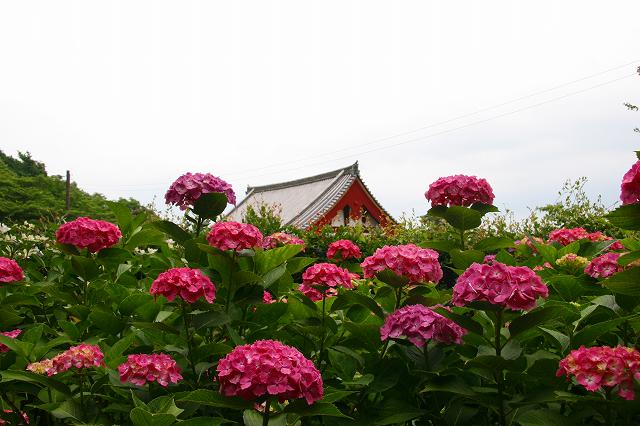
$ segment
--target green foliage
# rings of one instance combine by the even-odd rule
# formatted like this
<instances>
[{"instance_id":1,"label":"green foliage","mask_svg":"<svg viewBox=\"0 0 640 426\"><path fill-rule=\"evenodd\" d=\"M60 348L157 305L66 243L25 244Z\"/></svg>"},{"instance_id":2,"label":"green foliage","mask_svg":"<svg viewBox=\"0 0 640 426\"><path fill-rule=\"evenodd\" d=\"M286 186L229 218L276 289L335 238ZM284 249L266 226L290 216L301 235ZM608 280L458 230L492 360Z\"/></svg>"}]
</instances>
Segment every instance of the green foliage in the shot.
<instances>
[{"instance_id":1,"label":"green foliage","mask_svg":"<svg viewBox=\"0 0 640 426\"><path fill-rule=\"evenodd\" d=\"M106 198L100 194L89 194L79 189L75 183L71 183L71 208L67 213L65 197L65 179L60 176L51 176L47 175L44 164L33 160L29 153L19 153L18 160L0 151L0 220L4 222L15 222L27 220L39 220L43 218L55 220L65 215L70 217L87 216L97 219L114 220L115 216L110 209ZM135 199L121 199L118 201L134 212L139 212L145 210Z\"/></svg>"},{"instance_id":2,"label":"green foliage","mask_svg":"<svg viewBox=\"0 0 640 426\"><path fill-rule=\"evenodd\" d=\"M280 212L277 207L263 203L258 206L257 209L250 205L247 208L243 218L243 222L251 224L257 227L265 236L272 234L281 230L283 225L280 215Z\"/></svg>"}]
</instances>

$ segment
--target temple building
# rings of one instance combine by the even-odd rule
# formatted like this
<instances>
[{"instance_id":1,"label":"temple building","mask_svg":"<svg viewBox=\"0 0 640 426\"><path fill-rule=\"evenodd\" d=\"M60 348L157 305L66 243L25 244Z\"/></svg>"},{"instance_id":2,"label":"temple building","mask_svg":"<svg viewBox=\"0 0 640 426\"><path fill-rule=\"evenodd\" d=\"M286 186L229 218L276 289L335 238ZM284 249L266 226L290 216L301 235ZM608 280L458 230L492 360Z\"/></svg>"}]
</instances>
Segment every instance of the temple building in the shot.
<instances>
[{"instance_id":1,"label":"temple building","mask_svg":"<svg viewBox=\"0 0 640 426\"><path fill-rule=\"evenodd\" d=\"M329 224L335 227L347 225L351 226L360 223L368 227L375 227L394 222L393 218L388 214L371 193L361 178L357 162L348 167L317 175L291 181L261 186L248 186L245 198L227 215L228 220L242 222L248 207L252 206L254 210L259 211L260 206L268 206L278 213L283 224L305 229L323 226Z\"/></svg>"}]
</instances>

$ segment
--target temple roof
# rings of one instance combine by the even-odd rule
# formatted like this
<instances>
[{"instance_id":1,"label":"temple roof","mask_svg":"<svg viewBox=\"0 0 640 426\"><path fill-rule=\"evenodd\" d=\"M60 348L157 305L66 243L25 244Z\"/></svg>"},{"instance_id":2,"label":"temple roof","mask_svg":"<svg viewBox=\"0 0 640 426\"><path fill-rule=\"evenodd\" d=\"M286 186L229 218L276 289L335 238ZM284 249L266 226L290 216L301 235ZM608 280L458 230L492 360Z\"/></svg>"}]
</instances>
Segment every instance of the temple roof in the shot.
<instances>
[{"instance_id":1,"label":"temple roof","mask_svg":"<svg viewBox=\"0 0 640 426\"><path fill-rule=\"evenodd\" d=\"M227 215L228 220L241 222L249 205L256 208L263 204L274 207L278 212L284 225L306 228L316 222L336 204L356 180L360 181L378 207L380 205L370 193L360 178L358 163L356 162L350 166L325 173L300 179L268 185L248 187L245 198ZM392 217L381 208L387 216Z\"/></svg>"}]
</instances>

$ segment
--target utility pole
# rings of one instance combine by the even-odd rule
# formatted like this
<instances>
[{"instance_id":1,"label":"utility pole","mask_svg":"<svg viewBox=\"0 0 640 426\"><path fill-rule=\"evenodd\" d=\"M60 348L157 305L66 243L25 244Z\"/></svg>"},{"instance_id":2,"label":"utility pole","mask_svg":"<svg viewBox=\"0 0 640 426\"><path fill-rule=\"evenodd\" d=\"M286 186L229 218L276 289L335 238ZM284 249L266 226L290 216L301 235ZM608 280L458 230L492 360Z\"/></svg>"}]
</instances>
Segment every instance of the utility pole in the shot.
<instances>
[{"instance_id":1,"label":"utility pole","mask_svg":"<svg viewBox=\"0 0 640 426\"><path fill-rule=\"evenodd\" d=\"M68 169L66 172L66 209L67 213L70 210L71 204L70 190L71 188L70 171Z\"/></svg>"}]
</instances>

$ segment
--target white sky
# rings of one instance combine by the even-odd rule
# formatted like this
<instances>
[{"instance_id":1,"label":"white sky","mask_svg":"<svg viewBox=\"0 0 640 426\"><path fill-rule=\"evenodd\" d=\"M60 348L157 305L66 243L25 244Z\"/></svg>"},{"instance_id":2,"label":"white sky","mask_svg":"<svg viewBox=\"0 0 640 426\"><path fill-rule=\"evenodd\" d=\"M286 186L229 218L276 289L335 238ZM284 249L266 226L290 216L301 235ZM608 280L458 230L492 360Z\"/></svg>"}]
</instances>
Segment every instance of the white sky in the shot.
<instances>
[{"instance_id":1,"label":"white sky","mask_svg":"<svg viewBox=\"0 0 640 426\"><path fill-rule=\"evenodd\" d=\"M462 173L486 177L494 188L496 205L526 214L526 207L553 202L564 179L589 176L588 193L601 194L609 205L618 199L620 178L635 160L633 150L640 148L640 136L631 130L640 124L640 113L627 112L622 102L640 103L640 78L634 71L640 64L638 29L640 1L346 1L86 1L5 1L0 4L0 149L11 155L28 150L54 174L63 174L67 168L81 188L113 197L133 197L148 203L155 195L160 206L167 187L176 177L188 171L210 172L230 182L241 199L247 186L293 179L342 167L359 160L363 178L377 198L394 215L413 209L422 214L428 209L423 193L438 176ZM555 89L476 114L479 110L562 85ZM367 152L389 144L395 147Z\"/></svg>"}]
</instances>

